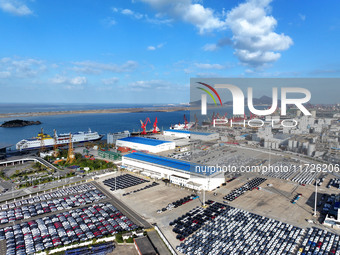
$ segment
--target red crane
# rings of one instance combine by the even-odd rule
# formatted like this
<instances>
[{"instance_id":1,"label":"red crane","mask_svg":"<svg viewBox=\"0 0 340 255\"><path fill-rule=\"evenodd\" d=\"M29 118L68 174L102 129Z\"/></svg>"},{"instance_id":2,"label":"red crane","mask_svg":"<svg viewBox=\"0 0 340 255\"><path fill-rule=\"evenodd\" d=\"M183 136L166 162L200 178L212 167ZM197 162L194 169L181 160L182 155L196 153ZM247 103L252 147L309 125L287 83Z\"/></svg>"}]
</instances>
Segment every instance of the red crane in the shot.
<instances>
[{"instance_id":1,"label":"red crane","mask_svg":"<svg viewBox=\"0 0 340 255\"><path fill-rule=\"evenodd\" d=\"M157 125L158 121L156 116L155 121L153 124L153 128L154 128L152 132L154 133L158 133L158 132L157 128L158 129Z\"/></svg>"},{"instance_id":2,"label":"red crane","mask_svg":"<svg viewBox=\"0 0 340 255\"><path fill-rule=\"evenodd\" d=\"M184 113L184 121L185 125L184 128L185 130L188 126L187 127L188 122L186 117Z\"/></svg>"},{"instance_id":3,"label":"red crane","mask_svg":"<svg viewBox=\"0 0 340 255\"><path fill-rule=\"evenodd\" d=\"M198 125L198 119L196 115L197 114L194 114L195 122L194 127L197 127Z\"/></svg>"},{"instance_id":4,"label":"red crane","mask_svg":"<svg viewBox=\"0 0 340 255\"><path fill-rule=\"evenodd\" d=\"M143 123L140 119L141 124L141 128L144 130L140 133L143 135L144 135L148 134L146 132L146 126L148 122L152 123L151 122L149 118L148 116L144 122Z\"/></svg>"}]
</instances>

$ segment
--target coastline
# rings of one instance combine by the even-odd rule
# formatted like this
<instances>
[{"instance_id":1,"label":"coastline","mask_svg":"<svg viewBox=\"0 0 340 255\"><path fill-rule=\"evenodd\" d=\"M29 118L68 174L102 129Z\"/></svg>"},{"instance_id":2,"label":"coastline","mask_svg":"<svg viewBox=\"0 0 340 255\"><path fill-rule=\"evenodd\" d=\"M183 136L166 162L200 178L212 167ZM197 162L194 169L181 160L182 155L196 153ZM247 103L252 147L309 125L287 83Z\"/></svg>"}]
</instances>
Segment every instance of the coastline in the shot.
<instances>
[{"instance_id":1,"label":"coastline","mask_svg":"<svg viewBox=\"0 0 340 255\"><path fill-rule=\"evenodd\" d=\"M165 112L184 111L192 109L193 108L188 107L184 107L180 106L181 107L161 107L139 108L132 108L114 109L110 109L88 110L81 110L61 111L39 112L14 113L6 113L0 114L0 118L6 118L27 117L43 116L62 115L83 114L90 114L111 113L127 113L148 112Z\"/></svg>"}]
</instances>

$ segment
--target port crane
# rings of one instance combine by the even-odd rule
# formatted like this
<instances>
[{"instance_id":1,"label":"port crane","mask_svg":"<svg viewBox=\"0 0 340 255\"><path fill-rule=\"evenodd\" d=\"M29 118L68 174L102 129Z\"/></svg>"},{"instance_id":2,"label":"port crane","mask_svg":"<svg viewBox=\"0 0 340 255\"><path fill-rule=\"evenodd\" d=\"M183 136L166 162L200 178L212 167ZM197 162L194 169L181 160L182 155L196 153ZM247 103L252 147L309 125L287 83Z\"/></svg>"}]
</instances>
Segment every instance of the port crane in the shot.
<instances>
[{"instance_id":1,"label":"port crane","mask_svg":"<svg viewBox=\"0 0 340 255\"><path fill-rule=\"evenodd\" d=\"M55 128L54 131L54 154L53 152L54 157L58 158L57 157L59 156L59 152L57 140L57 134Z\"/></svg>"},{"instance_id":2,"label":"port crane","mask_svg":"<svg viewBox=\"0 0 340 255\"><path fill-rule=\"evenodd\" d=\"M158 129L157 125L158 121L156 116L155 121L153 124L153 128L154 128L152 132L153 133L158 133Z\"/></svg>"},{"instance_id":3,"label":"port crane","mask_svg":"<svg viewBox=\"0 0 340 255\"><path fill-rule=\"evenodd\" d=\"M188 123L185 113L184 116L184 122L185 126L184 124L184 129L187 129L189 127L187 125Z\"/></svg>"},{"instance_id":4,"label":"port crane","mask_svg":"<svg viewBox=\"0 0 340 255\"><path fill-rule=\"evenodd\" d=\"M195 122L193 126L193 127L197 128L198 124L198 119L196 115L197 114L194 114Z\"/></svg>"},{"instance_id":5,"label":"port crane","mask_svg":"<svg viewBox=\"0 0 340 255\"><path fill-rule=\"evenodd\" d=\"M43 128L41 128L41 131L39 135L38 136L40 139L40 152L44 152L45 150L44 135L45 137Z\"/></svg>"},{"instance_id":6,"label":"port crane","mask_svg":"<svg viewBox=\"0 0 340 255\"><path fill-rule=\"evenodd\" d=\"M141 121L143 120L140 120L141 124L141 128L144 130L140 133L143 135L146 135L147 134L146 131L146 125L150 122L151 123L150 119L149 118L148 116L144 122Z\"/></svg>"},{"instance_id":7,"label":"port crane","mask_svg":"<svg viewBox=\"0 0 340 255\"><path fill-rule=\"evenodd\" d=\"M66 162L70 164L74 162L75 158L72 139L72 134L70 133L69 139L69 143L68 154Z\"/></svg>"}]
</instances>

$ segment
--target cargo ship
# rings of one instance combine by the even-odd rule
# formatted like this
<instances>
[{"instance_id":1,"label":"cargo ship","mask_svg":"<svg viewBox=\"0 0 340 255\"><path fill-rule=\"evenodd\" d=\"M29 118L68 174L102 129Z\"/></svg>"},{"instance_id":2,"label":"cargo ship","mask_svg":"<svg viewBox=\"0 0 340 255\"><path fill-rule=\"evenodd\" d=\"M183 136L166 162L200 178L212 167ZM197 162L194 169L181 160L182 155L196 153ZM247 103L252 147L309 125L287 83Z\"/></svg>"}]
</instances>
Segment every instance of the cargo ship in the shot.
<instances>
[{"instance_id":1,"label":"cargo ship","mask_svg":"<svg viewBox=\"0 0 340 255\"><path fill-rule=\"evenodd\" d=\"M24 150L29 150L38 149L42 146L47 147L52 147L56 144L55 143L59 146L66 145L70 143L70 137L72 138L72 142L74 143L78 143L96 141L101 139L104 135L99 135L98 132L93 132L89 129L90 130L85 132L69 133L60 134L58 135L55 131L55 133L54 137L51 136L43 133L43 132L39 133L37 137L30 138L28 139L24 139L20 141L16 144L16 149L21 151Z\"/></svg>"}]
</instances>

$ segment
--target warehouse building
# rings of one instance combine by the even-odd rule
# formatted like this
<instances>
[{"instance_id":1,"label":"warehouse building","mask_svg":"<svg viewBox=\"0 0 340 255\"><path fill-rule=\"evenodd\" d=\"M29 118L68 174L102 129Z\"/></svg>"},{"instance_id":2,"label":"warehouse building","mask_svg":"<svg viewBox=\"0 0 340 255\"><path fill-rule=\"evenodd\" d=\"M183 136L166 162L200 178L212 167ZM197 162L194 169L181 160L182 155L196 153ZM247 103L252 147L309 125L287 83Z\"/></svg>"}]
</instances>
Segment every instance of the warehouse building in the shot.
<instances>
[{"instance_id":1,"label":"warehouse building","mask_svg":"<svg viewBox=\"0 0 340 255\"><path fill-rule=\"evenodd\" d=\"M118 139L121 139L126 137L130 137L130 132L128 131L124 131L122 132L112 133L108 133L107 136L107 144L115 144Z\"/></svg>"},{"instance_id":2,"label":"warehouse building","mask_svg":"<svg viewBox=\"0 0 340 255\"><path fill-rule=\"evenodd\" d=\"M8 144L0 143L0 159L5 159L6 157L6 152L7 148L11 147L13 145Z\"/></svg>"},{"instance_id":3,"label":"warehouse building","mask_svg":"<svg viewBox=\"0 0 340 255\"><path fill-rule=\"evenodd\" d=\"M199 132L184 130L169 129L162 132L165 136L169 136L174 137L192 139L205 141L218 140L219 138L219 134L217 133L211 133Z\"/></svg>"},{"instance_id":4,"label":"warehouse building","mask_svg":"<svg viewBox=\"0 0 340 255\"><path fill-rule=\"evenodd\" d=\"M116 146L119 147L126 147L137 150L143 151L147 151L153 153L159 153L164 151L173 150L174 150L176 146L175 142L166 141L154 139L139 137L124 137L126 138L118 139L116 142Z\"/></svg>"},{"instance_id":5,"label":"warehouse building","mask_svg":"<svg viewBox=\"0 0 340 255\"><path fill-rule=\"evenodd\" d=\"M205 166L190 163L190 162L149 154L137 152L122 156L122 167L130 171L136 172L140 172L141 174L160 179L168 179L171 183L192 189L199 190L208 190L210 191L222 185L225 181L224 174L223 172L207 171Z\"/></svg>"}]
</instances>

